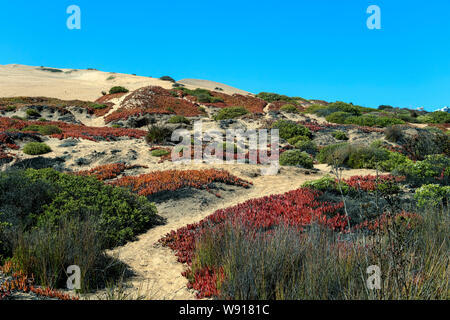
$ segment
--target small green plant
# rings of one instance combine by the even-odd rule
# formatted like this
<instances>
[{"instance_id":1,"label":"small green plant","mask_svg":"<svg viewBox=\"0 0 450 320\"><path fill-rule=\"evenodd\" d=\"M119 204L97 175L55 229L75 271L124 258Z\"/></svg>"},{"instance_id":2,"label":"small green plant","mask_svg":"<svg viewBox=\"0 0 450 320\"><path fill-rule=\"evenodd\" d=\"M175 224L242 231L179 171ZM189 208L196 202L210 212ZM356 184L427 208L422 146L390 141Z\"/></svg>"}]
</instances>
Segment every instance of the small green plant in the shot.
<instances>
[{"instance_id":1,"label":"small green plant","mask_svg":"<svg viewBox=\"0 0 450 320\"><path fill-rule=\"evenodd\" d=\"M161 127L155 125L150 127L147 134L145 138L146 142L150 144L161 144L165 142L170 140L173 132L170 128L165 127Z\"/></svg>"},{"instance_id":2,"label":"small green plant","mask_svg":"<svg viewBox=\"0 0 450 320\"><path fill-rule=\"evenodd\" d=\"M450 195L450 186L442 186L438 184L427 184L429 185L424 185L419 188L415 193L415 198L418 204L419 208L441 207L442 206L447 207L449 203Z\"/></svg>"},{"instance_id":3,"label":"small green plant","mask_svg":"<svg viewBox=\"0 0 450 320\"><path fill-rule=\"evenodd\" d=\"M100 110L108 108L108 106L103 104L93 104L92 103L91 108L98 110Z\"/></svg>"},{"instance_id":4,"label":"small green plant","mask_svg":"<svg viewBox=\"0 0 450 320\"><path fill-rule=\"evenodd\" d=\"M280 160L279 158L280 165L285 166L300 166L308 169L312 169L313 167L313 161L311 157L305 152L303 152L299 150L291 150L285 152L280 155Z\"/></svg>"},{"instance_id":5,"label":"small green plant","mask_svg":"<svg viewBox=\"0 0 450 320\"><path fill-rule=\"evenodd\" d=\"M291 104L287 104L283 106L280 109L281 111L289 113L299 113L299 111L297 107L295 105Z\"/></svg>"},{"instance_id":6,"label":"small green plant","mask_svg":"<svg viewBox=\"0 0 450 320\"><path fill-rule=\"evenodd\" d=\"M349 140L349 138L345 132L340 130L333 132L332 136L336 139L339 140L344 140L342 141Z\"/></svg>"},{"instance_id":7,"label":"small green plant","mask_svg":"<svg viewBox=\"0 0 450 320\"><path fill-rule=\"evenodd\" d=\"M304 136L298 135L300 136L296 136L287 140L289 144L294 145L300 141L310 141L310 138L306 136Z\"/></svg>"},{"instance_id":8,"label":"small green plant","mask_svg":"<svg viewBox=\"0 0 450 320\"><path fill-rule=\"evenodd\" d=\"M20 130L25 132L29 131L38 132L43 135L47 135L60 134L62 133L62 130L58 127L54 125L30 125Z\"/></svg>"},{"instance_id":9,"label":"small green plant","mask_svg":"<svg viewBox=\"0 0 450 320\"><path fill-rule=\"evenodd\" d=\"M12 112L16 111L17 107L15 106L7 106L5 109L6 112Z\"/></svg>"},{"instance_id":10,"label":"small green plant","mask_svg":"<svg viewBox=\"0 0 450 320\"><path fill-rule=\"evenodd\" d=\"M170 118L168 122L172 124L180 124L178 123L190 124L190 122L186 117L177 115Z\"/></svg>"},{"instance_id":11,"label":"small green plant","mask_svg":"<svg viewBox=\"0 0 450 320\"><path fill-rule=\"evenodd\" d=\"M316 144L312 141L299 141L295 144L295 148L301 151L307 152L309 154L314 155L318 152L318 148Z\"/></svg>"},{"instance_id":12,"label":"small green plant","mask_svg":"<svg viewBox=\"0 0 450 320\"><path fill-rule=\"evenodd\" d=\"M27 108L26 113L28 117L32 117L36 118L41 116L39 112L33 109L28 109Z\"/></svg>"},{"instance_id":13,"label":"small green plant","mask_svg":"<svg viewBox=\"0 0 450 320\"><path fill-rule=\"evenodd\" d=\"M109 92L111 94L124 93L128 93L129 91L129 90L121 86L114 86L116 87L112 87Z\"/></svg>"},{"instance_id":14,"label":"small green plant","mask_svg":"<svg viewBox=\"0 0 450 320\"><path fill-rule=\"evenodd\" d=\"M311 137L312 135L309 129L292 121L284 120L279 120L273 124L272 128L275 129L279 129L279 134L282 139L287 140L298 136L302 136Z\"/></svg>"},{"instance_id":15,"label":"small green plant","mask_svg":"<svg viewBox=\"0 0 450 320\"><path fill-rule=\"evenodd\" d=\"M172 77L168 76L164 76L160 77L160 80L167 81L174 83L176 82Z\"/></svg>"},{"instance_id":16,"label":"small green plant","mask_svg":"<svg viewBox=\"0 0 450 320\"><path fill-rule=\"evenodd\" d=\"M51 148L47 145L45 143L31 142L24 146L23 151L25 154L32 155L39 155L46 154L52 152Z\"/></svg>"},{"instance_id":17,"label":"small green plant","mask_svg":"<svg viewBox=\"0 0 450 320\"><path fill-rule=\"evenodd\" d=\"M244 107L231 107L227 108L224 108L219 111L213 119L217 121L221 120L234 119L241 116L245 115L249 113Z\"/></svg>"},{"instance_id":18,"label":"small green plant","mask_svg":"<svg viewBox=\"0 0 450 320\"><path fill-rule=\"evenodd\" d=\"M152 154L153 157L162 157L167 155L171 153L167 150L161 149L155 149L157 150L153 150L151 154Z\"/></svg>"}]
</instances>

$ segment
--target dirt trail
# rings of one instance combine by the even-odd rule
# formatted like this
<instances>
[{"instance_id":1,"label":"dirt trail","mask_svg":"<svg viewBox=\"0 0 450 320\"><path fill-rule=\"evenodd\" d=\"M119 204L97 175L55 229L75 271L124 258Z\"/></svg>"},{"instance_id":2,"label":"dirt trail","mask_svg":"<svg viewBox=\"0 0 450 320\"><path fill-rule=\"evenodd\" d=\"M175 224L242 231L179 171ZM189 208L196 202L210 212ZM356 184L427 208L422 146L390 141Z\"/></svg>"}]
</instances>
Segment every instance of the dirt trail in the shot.
<instances>
[{"instance_id":1,"label":"dirt trail","mask_svg":"<svg viewBox=\"0 0 450 320\"><path fill-rule=\"evenodd\" d=\"M199 199L188 197L172 207L162 203L157 205L159 214L167 219L167 223L162 226L155 227L139 237L137 241L129 243L122 247L113 250L111 254L117 255L119 259L129 265L137 275L127 283L132 286L129 291L134 293L138 292L147 299L173 299L177 300L186 299L195 299L195 293L186 287L187 281L181 274L187 266L178 263L173 251L158 244L158 240L171 231L187 225L198 222L219 209L233 206L251 199L283 193L299 188L304 182L317 179L328 173L330 169L325 165L318 165L319 172L312 174L305 174L304 170L292 168L283 168L278 176L262 176L252 179L254 186L247 190L237 190L233 192L227 192L223 199L204 205L198 205ZM343 178L363 174L373 174L374 170L349 170L343 172ZM230 170L233 174L238 173Z\"/></svg>"}]
</instances>

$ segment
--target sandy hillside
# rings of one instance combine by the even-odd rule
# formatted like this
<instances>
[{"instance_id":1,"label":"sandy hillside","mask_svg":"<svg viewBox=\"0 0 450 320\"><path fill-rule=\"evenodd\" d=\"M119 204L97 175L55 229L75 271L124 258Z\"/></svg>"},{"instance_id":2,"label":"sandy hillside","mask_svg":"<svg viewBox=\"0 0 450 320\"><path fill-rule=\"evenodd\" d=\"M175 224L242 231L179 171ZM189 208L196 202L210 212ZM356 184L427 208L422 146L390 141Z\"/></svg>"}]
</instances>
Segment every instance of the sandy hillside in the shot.
<instances>
[{"instance_id":1,"label":"sandy hillside","mask_svg":"<svg viewBox=\"0 0 450 320\"><path fill-rule=\"evenodd\" d=\"M202 88L214 91L218 91L217 88L221 88L222 89L224 93L229 94L236 94L234 93L245 95L251 94L249 92L235 88L225 84L217 82L207 80L189 79L183 79L177 82L183 84L185 84L184 85L197 88Z\"/></svg>"},{"instance_id":2,"label":"sandy hillside","mask_svg":"<svg viewBox=\"0 0 450 320\"><path fill-rule=\"evenodd\" d=\"M65 69L57 68L63 72L42 71L40 67L19 65L15 64L13 65L0 65L0 97L7 97L28 96L32 97L39 96L57 98L65 100L77 100L94 101L102 95L102 91L108 92L111 87L116 86L123 86L130 90L135 90L142 87L149 86L159 86L168 89L172 89L172 83L154 78L93 70ZM218 86L223 88L225 93L231 94L236 93L247 94L247 92L222 84L214 82L202 80L185 80L185 87L192 89L198 88L213 89Z\"/></svg>"}]
</instances>

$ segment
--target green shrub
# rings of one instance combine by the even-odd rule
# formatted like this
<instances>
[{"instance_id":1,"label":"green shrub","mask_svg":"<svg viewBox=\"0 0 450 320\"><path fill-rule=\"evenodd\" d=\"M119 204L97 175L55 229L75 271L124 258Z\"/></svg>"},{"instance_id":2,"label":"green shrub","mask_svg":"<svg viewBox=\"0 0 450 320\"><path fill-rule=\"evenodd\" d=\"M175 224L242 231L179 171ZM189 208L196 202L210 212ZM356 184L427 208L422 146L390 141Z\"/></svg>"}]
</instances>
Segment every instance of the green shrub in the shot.
<instances>
[{"instance_id":1,"label":"green shrub","mask_svg":"<svg viewBox=\"0 0 450 320\"><path fill-rule=\"evenodd\" d=\"M312 113L314 114L318 112L319 111L328 109L326 108L328 107L323 105L317 104L313 104L305 109L304 113Z\"/></svg>"},{"instance_id":2,"label":"green shrub","mask_svg":"<svg viewBox=\"0 0 450 320\"><path fill-rule=\"evenodd\" d=\"M158 150L153 150L151 154L152 154L153 157L162 157L167 155L171 153L167 150L161 149L156 149Z\"/></svg>"},{"instance_id":3,"label":"green shrub","mask_svg":"<svg viewBox=\"0 0 450 320\"><path fill-rule=\"evenodd\" d=\"M309 188L318 190L323 192L327 192L326 191L335 193L340 194L341 189L343 193L346 194L349 192L350 188L346 183L342 182L340 182L340 189L337 180L336 179L328 175L326 175L320 179L312 181L305 182L302 186L304 188Z\"/></svg>"},{"instance_id":4,"label":"green shrub","mask_svg":"<svg viewBox=\"0 0 450 320\"><path fill-rule=\"evenodd\" d=\"M309 129L292 121L284 120L279 120L273 124L272 128L275 129L279 129L279 134L282 139L287 140L298 136L302 136L311 137L312 135Z\"/></svg>"},{"instance_id":5,"label":"green shrub","mask_svg":"<svg viewBox=\"0 0 450 320\"><path fill-rule=\"evenodd\" d=\"M427 184L429 185L424 185L419 188L415 193L415 198L418 204L419 208L423 208L438 207L444 206L444 207L448 206L450 197L450 186L442 186L438 184Z\"/></svg>"},{"instance_id":6,"label":"green shrub","mask_svg":"<svg viewBox=\"0 0 450 320\"><path fill-rule=\"evenodd\" d=\"M300 166L308 169L312 169L313 167L313 161L311 157L305 152L303 152L299 150L291 150L285 152L280 155L280 160L279 158L280 165L285 166Z\"/></svg>"},{"instance_id":7,"label":"green shrub","mask_svg":"<svg viewBox=\"0 0 450 320\"><path fill-rule=\"evenodd\" d=\"M310 138L306 136L298 135L300 136L296 136L292 138L288 139L288 143L292 145L294 145L300 141L310 141Z\"/></svg>"},{"instance_id":8,"label":"green shrub","mask_svg":"<svg viewBox=\"0 0 450 320\"><path fill-rule=\"evenodd\" d=\"M344 124L345 124L347 119L352 116L350 113L339 111L341 112L335 112L327 116L326 115L326 120L331 123Z\"/></svg>"},{"instance_id":9,"label":"green shrub","mask_svg":"<svg viewBox=\"0 0 450 320\"><path fill-rule=\"evenodd\" d=\"M170 118L168 122L172 124L180 124L178 123L190 124L190 121L188 119L183 116L176 115L178 116L172 116L174 117Z\"/></svg>"},{"instance_id":10,"label":"green shrub","mask_svg":"<svg viewBox=\"0 0 450 320\"><path fill-rule=\"evenodd\" d=\"M147 134L145 138L146 142L150 144L162 144L170 140L172 136L173 131L170 128L157 126L154 126L150 127Z\"/></svg>"},{"instance_id":11,"label":"green shrub","mask_svg":"<svg viewBox=\"0 0 450 320\"><path fill-rule=\"evenodd\" d=\"M364 168L371 169L377 168L383 161L389 160L389 151L381 148L376 148L369 146L357 145L353 145L346 143L341 143L339 144L329 145L322 149L318 155L318 161L322 163L326 163L330 165L347 166L351 168L358 169Z\"/></svg>"},{"instance_id":12,"label":"green shrub","mask_svg":"<svg viewBox=\"0 0 450 320\"><path fill-rule=\"evenodd\" d=\"M96 225L94 220L83 220L76 217L67 217L56 226L46 224L27 231L20 230L11 238L12 254L12 260L18 269L28 275L33 275L37 285L52 288L66 288L67 275L66 271L69 266L76 265L80 267L81 275L81 292L88 292L92 289L98 289L104 287L106 283L120 279L126 269L125 265L115 260L106 254L102 247L102 239L96 231Z\"/></svg>"},{"instance_id":13,"label":"green shrub","mask_svg":"<svg viewBox=\"0 0 450 320\"><path fill-rule=\"evenodd\" d=\"M76 176L60 173L52 169L34 170L30 169L25 172L26 176L34 182L52 185L56 189L51 194L51 202L42 207L43 212L37 216L37 226L42 226L48 223L55 226L66 217L75 217L84 218L89 216L97 220L97 232L103 241L103 248L111 248L115 246L122 245L161 221L157 215L155 206L144 197L135 195L124 189L107 185L93 177Z\"/></svg>"},{"instance_id":14,"label":"green shrub","mask_svg":"<svg viewBox=\"0 0 450 320\"><path fill-rule=\"evenodd\" d=\"M289 113L299 113L299 111L297 107L291 104L287 104L283 106L280 108L280 112L281 111Z\"/></svg>"},{"instance_id":15,"label":"green shrub","mask_svg":"<svg viewBox=\"0 0 450 320\"><path fill-rule=\"evenodd\" d=\"M388 154L388 159L384 160L382 160L379 164L381 170L388 172L394 171L395 169L399 167L413 162L406 156L397 152L393 152L389 151Z\"/></svg>"},{"instance_id":16,"label":"green shrub","mask_svg":"<svg viewBox=\"0 0 450 320\"><path fill-rule=\"evenodd\" d=\"M6 112L12 112L16 111L17 107L15 106L7 106L5 109Z\"/></svg>"},{"instance_id":17,"label":"green shrub","mask_svg":"<svg viewBox=\"0 0 450 320\"><path fill-rule=\"evenodd\" d=\"M361 126L367 126L371 127L375 126L382 127L386 127L391 125L402 124L406 123L402 120L394 118L380 116L370 115L364 115L362 116L356 116L348 117L345 121L346 124L353 124Z\"/></svg>"},{"instance_id":18,"label":"green shrub","mask_svg":"<svg viewBox=\"0 0 450 320\"><path fill-rule=\"evenodd\" d=\"M168 76L164 76L160 77L160 80L167 81L174 83L176 82L172 77Z\"/></svg>"},{"instance_id":19,"label":"green shrub","mask_svg":"<svg viewBox=\"0 0 450 320\"><path fill-rule=\"evenodd\" d=\"M295 144L295 148L301 151L307 152L309 154L314 155L318 152L318 148L316 144L312 141L299 141Z\"/></svg>"},{"instance_id":20,"label":"green shrub","mask_svg":"<svg viewBox=\"0 0 450 320\"><path fill-rule=\"evenodd\" d=\"M349 140L349 138L345 132L340 130L333 132L332 135L335 139L340 140Z\"/></svg>"},{"instance_id":21,"label":"green shrub","mask_svg":"<svg viewBox=\"0 0 450 320\"><path fill-rule=\"evenodd\" d=\"M24 146L23 151L25 154L32 155L39 155L46 154L52 152L51 148L47 145L45 143L31 142Z\"/></svg>"},{"instance_id":22,"label":"green shrub","mask_svg":"<svg viewBox=\"0 0 450 320\"><path fill-rule=\"evenodd\" d=\"M354 106L354 105L342 102L336 102L328 105L327 108L333 110L337 110L337 111L349 113L356 116L361 115L362 108L358 106Z\"/></svg>"},{"instance_id":23,"label":"green shrub","mask_svg":"<svg viewBox=\"0 0 450 320\"><path fill-rule=\"evenodd\" d=\"M47 135L60 134L62 133L62 130L58 127L54 125L31 125L22 129L21 131L29 131L38 132L43 135Z\"/></svg>"},{"instance_id":24,"label":"green shrub","mask_svg":"<svg viewBox=\"0 0 450 320\"><path fill-rule=\"evenodd\" d=\"M98 110L100 110L108 108L108 106L103 104L93 104L92 103L91 108Z\"/></svg>"},{"instance_id":25,"label":"green shrub","mask_svg":"<svg viewBox=\"0 0 450 320\"><path fill-rule=\"evenodd\" d=\"M33 109L27 109L26 112L27 116L30 117L34 117L36 118L41 116L41 114L37 111Z\"/></svg>"},{"instance_id":26,"label":"green shrub","mask_svg":"<svg viewBox=\"0 0 450 320\"><path fill-rule=\"evenodd\" d=\"M270 103L278 101L285 101L294 104L296 104L298 100L304 100L304 99L296 97L291 97L284 95L277 94L275 93L262 92L258 94L257 93L257 97L261 99L266 101L266 102Z\"/></svg>"},{"instance_id":27,"label":"green shrub","mask_svg":"<svg viewBox=\"0 0 450 320\"><path fill-rule=\"evenodd\" d=\"M435 124L450 123L450 113L449 113L442 111L437 111L435 112L429 113L425 115L421 116L418 117L417 120L422 123L433 123Z\"/></svg>"},{"instance_id":28,"label":"green shrub","mask_svg":"<svg viewBox=\"0 0 450 320\"><path fill-rule=\"evenodd\" d=\"M449 185L450 181L450 158L443 155L427 155L423 161L408 161L396 167L394 173L398 175L404 175L410 183L416 186L420 186L427 183L432 184L438 183L444 185Z\"/></svg>"},{"instance_id":29,"label":"green shrub","mask_svg":"<svg viewBox=\"0 0 450 320\"><path fill-rule=\"evenodd\" d=\"M403 137L402 127L399 125L395 125L393 126L388 126L385 130L385 139L391 142L396 143Z\"/></svg>"},{"instance_id":30,"label":"green shrub","mask_svg":"<svg viewBox=\"0 0 450 320\"><path fill-rule=\"evenodd\" d=\"M130 92L129 91L129 90L121 86L115 86L110 89L109 94L126 93Z\"/></svg>"},{"instance_id":31,"label":"green shrub","mask_svg":"<svg viewBox=\"0 0 450 320\"><path fill-rule=\"evenodd\" d=\"M224 108L219 111L213 119L217 121L222 120L232 119L245 115L249 113L244 107L231 107L227 108Z\"/></svg>"}]
</instances>

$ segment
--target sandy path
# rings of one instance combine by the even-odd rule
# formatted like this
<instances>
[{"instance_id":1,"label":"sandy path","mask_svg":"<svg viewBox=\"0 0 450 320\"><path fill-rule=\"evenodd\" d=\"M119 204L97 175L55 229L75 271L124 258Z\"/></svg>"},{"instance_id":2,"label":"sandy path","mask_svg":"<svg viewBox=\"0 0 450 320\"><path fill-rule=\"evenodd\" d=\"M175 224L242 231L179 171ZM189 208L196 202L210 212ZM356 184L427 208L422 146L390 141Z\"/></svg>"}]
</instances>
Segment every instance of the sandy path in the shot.
<instances>
[{"instance_id":1,"label":"sandy path","mask_svg":"<svg viewBox=\"0 0 450 320\"><path fill-rule=\"evenodd\" d=\"M187 267L178 262L172 250L157 244L158 240L171 231L187 225L198 222L219 209L233 206L251 199L277 194L281 194L299 188L304 182L317 179L328 173L330 169L325 165L320 165L316 168L321 170L315 174L305 175L301 169L289 168L283 168L280 174L276 176L261 176L250 180L255 184L250 190L236 191L232 197L228 197L211 205L188 212L180 212L179 208L172 209L158 205L158 212L167 219L167 224L153 228L139 237L138 241L129 243L122 247L114 249L111 253L130 266L138 275L129 282L132 287L129 292L137 292L149 299L173 299L177 300L186 299L195 299L195 293L186 287L187 281L181 274ZM343 172L343 178L361 174L365 175L374 173L374 170L348 170ZM235 170L228 168L232 173L237 173L239 169L236 166Z\"/></svg>"}]
</instances>

